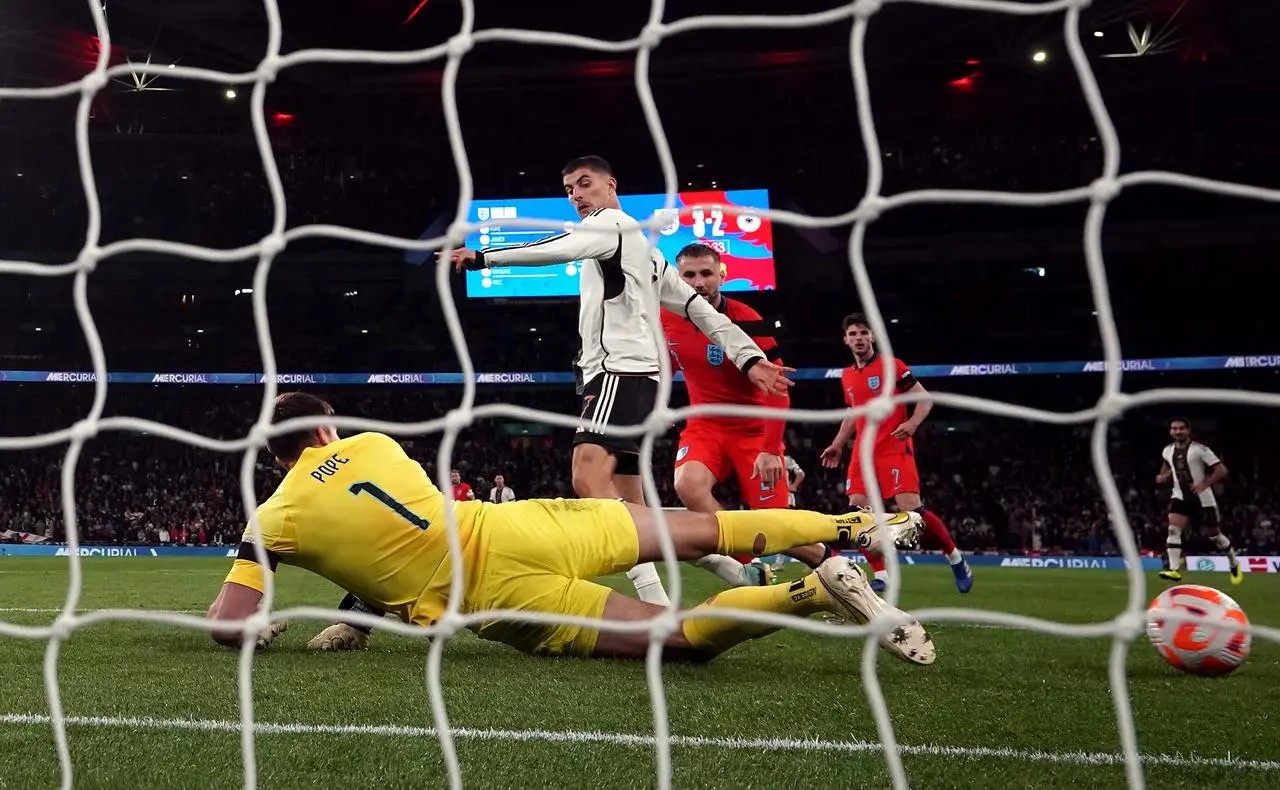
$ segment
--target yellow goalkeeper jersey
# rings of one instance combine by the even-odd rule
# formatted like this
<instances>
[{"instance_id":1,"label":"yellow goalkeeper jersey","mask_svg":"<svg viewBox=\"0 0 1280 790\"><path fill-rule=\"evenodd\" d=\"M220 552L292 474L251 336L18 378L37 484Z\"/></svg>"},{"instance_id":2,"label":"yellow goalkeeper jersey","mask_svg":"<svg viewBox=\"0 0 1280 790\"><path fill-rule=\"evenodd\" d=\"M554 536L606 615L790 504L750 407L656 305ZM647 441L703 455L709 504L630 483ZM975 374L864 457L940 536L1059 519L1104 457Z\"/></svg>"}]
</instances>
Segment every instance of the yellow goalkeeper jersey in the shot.
<instances>
[{"instance_id":1,"label":"yellow goalkeeper jersey","mask_svg":"<svg viewBox=\"0 0 1280 790\"><path fill-rule=\"evenodd\" d=\"M443 614L447 601L451 570L442 494L419 463L408 457L398 442L384 434L366 432L324 446L307 448L274 492L256 511L263 543L273 572L278 561L317 573L367 602L408 622L428 626ZM263 575L254 555L252 531L246 528L238 557L225 580L263 591ZM467 570L477 571L470 541L484 503L471 501L454 504Z\"/></svg>"}]
</instances>

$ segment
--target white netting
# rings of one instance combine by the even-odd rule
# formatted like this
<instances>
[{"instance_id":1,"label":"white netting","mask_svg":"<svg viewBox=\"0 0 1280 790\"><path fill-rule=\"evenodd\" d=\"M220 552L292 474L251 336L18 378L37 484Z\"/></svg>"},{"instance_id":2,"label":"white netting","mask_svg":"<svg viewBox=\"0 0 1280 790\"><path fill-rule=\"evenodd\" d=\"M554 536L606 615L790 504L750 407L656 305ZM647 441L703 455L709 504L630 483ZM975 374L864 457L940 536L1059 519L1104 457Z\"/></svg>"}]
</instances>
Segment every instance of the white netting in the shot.
<instances>
[{"instance_id":1,"label":"white netting","mask_svg":"<svg viewBox=\"0 0 1280 790\"><path fill-rule=\"evenodd\" d=\"M676 171L648 80L650 54L665 37L706 28L809 28L853 17L850 51L859 123L869 167L864 197L855 211L820 219L778 210L763 212L774 221L807 229L852 224L850 259L858 294L887 359L893 358L890 337L875 299L862 252L867 225L888 209L923 203L978 203L1029 207L1090 201L1084 232L1085 255L1106 361L1103 393L1096 407L1076 413L1059 413L947 393L932 393L934 401L964 409L1055 424L1094 423L1091 457L1128 571L1129 592L1127 609L1110 622L1072 625L1010 614L955 608L914 611L921 621L963 621L1032 630L1065 637L1112 636L1109 672L1129 786L1145 786L1125 675L1128 644L1142 632L1146 595L1141 561L1108 463L1107 424L1132 406L1191 400L1280 407L1280 395L1215 389L1159 389L1132 395L1122 394L1119 339L1112 314L1101 248L1101 231L1107 205L1125 186L1157 184L1280 203L1280 192L1160 171L1119 174L1119 143L1079 37L1080 13L1089 0L1023 3L1006 0L900 0L975 11L1022 15L1064 14L1064 40L1104 148L1104 171L1090 186L1043 193L923 190L882 197L882 165L867 83L864 44L869 22L885 0L863 0L821 13L787 16L701 16L664 24L664 1L654 0L648 24L637 39L609 41L543 31L496 29L474 31L474 0L462 0L463 28L445 44L409 52L311 49L280 55L281 25L277 0L264 0L268 29L267 53L255 71L237 74L188 67L132 63L109 68L110 33L100 0L88 0L101 48L95 68L78 81L47 88L0 88L0 98L37 99L80 94L75 130L79 168L89 213L85 245L74 262L60 265L0 260L0 274L75 277L74 305L94 363L95 393L89 416L67 429L37 436L0 438L0 450L18 450L69 442L60 480L70 570L65 605L50 627L31 627L0 623L0 635L48 640L44 664L45 685L64 789L73 784L57 671L60 644L78 627L105 620L149 620L211 631L213 623L189 614L122 609L76 613L82 585L73 491L75 468L85 442L101 430L142 431L220 452L244 451L240 480L246 513L256 510L253 473L258 452L269 436L319 424L413 435L442 430L437 469L448 469L457 434L477 418L507 417L574 428L578 418L504 404L475 406L475 373L450 289L451 265L438 263L437 284L448 328L465 377L461 405L440 420L397 424L349 417L301 419L270 425L277 373L266 307L267 279L274 258L295 238L324 237L404 249L433 250L456 244L474 229L465 222L474 190L454 98L461 61L475 44L502 41L616 52L637 51L636 87L661 163L669 212L677 190ZM442 87L445 118L460 185L459 213L445 237L414 241L327 224L285 229L286 208L282 184L268 136L264 108L267 86L281 69L305 63L407 64L446 57ZM90 159L88 128L92 98L115 76L150 74L228 84L252 83L251 119L274 207L272 232L255 245L221 250L150 239L130 239L100 247L101 212ZM216 440L145 419L102 417L107 385L104 351L87 302L87 278L99 261L114 254L152 252L215 262L258 257L251 300L266 381L259 419L244 439ZM582 624L612 631L649 631L647 678L651 694L658 787L671 787L670 737L660 666L662 640L679 627L680 574L664 518L659 517L672 609L651 621L623 623L520 612L461 614L462 577L454 573L447 615L429 630L310 606L273 612L274 582L269 573L261 610L242 624L246 635L255 634L275 619L357 620L411 636L433 636L425 670L432 714L452 788L462 787L461 772L441 692L441 657L447 637L471 623L501 616L529 621ZM825 635L866 636L861 673L895 789L908 785L876 670L878 638L896 623L882 620L858 628L743 610L733 616ZM673 410L666 407L672 379L664 357L660 404L644 426L607 429L612 435L643 436L641 456L646 497L659 501L651 471L654 439L675 421L699 414L771 417L774 411L755 407L704 406ZM238 664L244 787L256 788L252 685L253 639L247 639ZM865 411L871 434L897 403L915 399L893 395L894 370L886 364L884 394L859 410L789 411L788 421L831 422ZM870 454L873 441L863 441L860 461L875 511L884 512ZM455 568L462 567L452 502L446 505L448 535ZM563 222L513 220L510 224L533 228L562 228ZM1256 636L1280 642L1280 629L1250 626ZM655 216L645 226L657 230L669 220ZM890 549L887 565L896 579L896 554ZM890 586L889 601L896 604L897 584ZM1172 614L1169 621L1196 619Z\"/></svg>"}]
</instances>

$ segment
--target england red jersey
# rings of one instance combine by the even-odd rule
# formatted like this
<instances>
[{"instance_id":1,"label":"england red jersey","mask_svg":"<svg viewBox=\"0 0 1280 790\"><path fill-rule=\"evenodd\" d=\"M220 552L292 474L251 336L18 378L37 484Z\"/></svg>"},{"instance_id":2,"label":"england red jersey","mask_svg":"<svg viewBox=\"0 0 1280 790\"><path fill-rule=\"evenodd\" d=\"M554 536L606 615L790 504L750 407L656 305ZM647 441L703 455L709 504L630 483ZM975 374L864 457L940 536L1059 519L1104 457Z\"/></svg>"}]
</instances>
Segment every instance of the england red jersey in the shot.
<instances>
[{"instance_id":1,"label":"england red jersey","mask_svg":"<svg viewBox=\"0 0 1280 790\"><path fill-rule=\"evenodd\" d=\"M674 368L682 370L691 405L740 404L762 406L787 406L788 400L774 400L758 389L734 364L719 347L708 338L688 319L663 309L662 320ZM712 425L730 430L765 433L773 421L716 416L690 418L689 423ZM719 310L737 324L759 323L763 319L754 309L739 301L722 297ZM771 360L776 360L777 343L771 336L751 338ZM776 432L781 442L781 429Z\"/></svg>"},{"instance_id":2,"label":"england red jersey","mask_svg":"<svg viewBox=\"0 0 1280 790\"><path fill-rule=\"evenodd\" d=\"M461 482L453 486L453 497L454 501L466 501L473 498L472 488L467 482Z\"/></svg>"},{"instance_id":3,"label":"england red jersey","mask_svg":"<svg viewBox=\"0 0 1280 790\"><path fill-rule=\"evenodd\" d=\"M860 366L856 364L844 369L842 373L842 386L846 404L851 407L863 405L882 392L882 381L884 377L884 360L878 355L873 355ZM873 454L880 456L914 452L911 438L904 441L893 437L891 432L908 419L907 404L897 404L890 416L877 426L876 444ZM896 377L895 388L899 394L912 388L916 382L910 369L899 359L891 358L890 362L895 370ZM865 417L858 417L855 423L856 435L854 449L855 459L864 433Z\"/></svg>"}]
</instances>

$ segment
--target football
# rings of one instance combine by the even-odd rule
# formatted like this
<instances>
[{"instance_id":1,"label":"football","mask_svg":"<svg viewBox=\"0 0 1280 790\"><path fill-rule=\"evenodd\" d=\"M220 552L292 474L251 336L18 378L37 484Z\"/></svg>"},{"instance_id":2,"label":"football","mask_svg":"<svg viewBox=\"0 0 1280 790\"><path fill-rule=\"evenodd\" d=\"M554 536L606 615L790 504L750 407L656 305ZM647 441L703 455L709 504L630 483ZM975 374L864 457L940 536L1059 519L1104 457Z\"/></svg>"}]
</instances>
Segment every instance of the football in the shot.
<instances>
[{"instance_id":1,"label":"football","mask_svg":"<svg viewBox=\"0 0 1280 790\"><path fill-rule=\"evenodd\" d=\"M1251 648L1251 634L1234 627L1249 624L1245 612L1231 597L1220 591L1206 586L1186 584L1169 588L1154 599L1148 608L1146 629L1148 637L1158 653L1172 666L1190 674L1204 676L1224 676L1234 671L1246 660ZM1202 622L1168 622L1168 615L1172 613L1194 614L1208 619Z\"/></svg>"}]
</instances>

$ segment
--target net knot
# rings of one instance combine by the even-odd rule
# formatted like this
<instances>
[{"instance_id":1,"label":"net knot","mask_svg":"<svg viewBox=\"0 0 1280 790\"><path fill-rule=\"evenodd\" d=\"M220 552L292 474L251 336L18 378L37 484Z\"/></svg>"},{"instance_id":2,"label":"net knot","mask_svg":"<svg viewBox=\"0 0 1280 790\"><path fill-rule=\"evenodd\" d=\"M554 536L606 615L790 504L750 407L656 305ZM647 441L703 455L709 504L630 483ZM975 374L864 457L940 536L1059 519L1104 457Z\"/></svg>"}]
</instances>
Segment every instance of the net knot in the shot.
<instances>
[{"instance_id":1,"label":"net knot","mask_svg":"<svg viewBox=\"0 0 1280 790\"><path fill-rule=\"evenodd\" d=\"M666 435L678 419L673 411L666 407L654 407L645 422L645 433L658 437Z\"/></svg>"},{"instance_id":2,"label":"net knot","mask_svg":"<svg viewBox=\"0 0 1280 790\"><path fill-rule=\"evenodd\" d=\"M250 428L246 437L254 449L265 447L270 436L268 432L268 426L260 423L255 423Z\"/></svg>"},{"instance_id":3,"label":"net knot","mask_svg":"<svg viewBox=\"0 0 1280 790\"><path fill-rule=\"evenodd\" d=\"M1090 186L1091 198L1094 202L1103 203L1108 203L1116 197L1121 191L1121 185L1118 179L1112 178L1098 178Z\"/></svg>"},{"instance_id":4,"label":"net knot","mask_svg":"<svg viewBox=\"0 0 1280 790\"><path fill-rule=\"evenodd\" d=\"M106 72L101 70L94 70L85 75L82 81L82 93L89 94L96 94L108 86L110 79Z\"/></svg>"},{"instance_id":5,"label":"net knot","mask_svg":"<svg viewBox=\"0 0 1280 790\"><path fill-rule=\"evenodd\" d=\"M65 640L70 637L75 627L75 617L73 613L66 611L62 611L54 620L50 626L50 630L52 638L58 640Z\"/></svg>"},{"instance_id":6,"label":"net knot","mask_svg":"<svg viewBox=\"0 0 1280 790\"><path fill-rule=\"evenodd\" d=\"M466 620L459 612L447 612L441 617L435 621L434 625L436 629L437 633L435 638L442 639L447 639L451 637L466 626Z\"/></svg>"},{"instance_id":7,"label":"net knot","mask_svg":"<svg viewBox=\"0 0 1280 790\"><path fill-rule=\"evenodd\" d=\"M675 613L669 610L665 610L661 615L654 616L649 631L652 642L665 642L675 633L681 629L681 624Z\"/></svg>"},{"instance_id":8,"label":"net knot","mask_svg":"<svg viewBox=\"0 0 1280 790\"><path fill-rule=\"evenodd\" d=\"M871 195L863 198L859 205L856 213L858 218L867 223L873 222L877 220L886 208L887 200L881 196L875 195Z\"/></svg>"},{"instance_id":9,"label":"net knot","mask_svg":"<svg viewBox=\"0 0 1280 790\"><path fill-rule=\"evenodd\" d=\"M468 33L459 33L449 39L447 47L447 54L450 59L459 59L468 54L474 46L474 38Z\"/></svg>"},{"instance_id":10,"label":"net knot","mask_svg":"<svg viewBox=\"0 0 1280 790\"><path fill-rule=\"evenodd\" d=\"M860 18L867 18L879 11L883 4L883 0L858 0L854 3L853 10L855 17Z\"/></svg>"},{"instance_id":11,"label":"net knot","mask_svg":"<svg viewBox=\"0 0 1280 790\"><path fill-rule=\"evenodd\" d=\"M877 397L870 400L867 406L866 416L869 420L879 423L884 422L892 415L895 408L895 404L890 402L889 399L882 397Z\"/></svg>"},{"instance_id":12,"label":"net knot","mask_svg":"<svg viewBox=\"0 0 1280 790\"><path fill-rule=\"evenodd\" d=\"M97 420L84 419L77 422L72 425L70 431L70 437L73 442L84 442L95 437L98 434L99 428Z\"/></svg>"},{"instance_id":13,"label":"net knot","mask_svg":"<svg viewBox=\"0 0 1280 790\"><path fill-rule=\"evenodd\" d=\"M259 79L267 83L273 83L279 71L282 60L278 54L271 53L260 63L256 71Z\"/></svg>"},{"instance_id":14,"label":"net knot","mask_svg":"<svg viewBox=\"0 0 1280 790\"><path fill-rule=\"evenodd\" d=\"M260 248L262 256L272 258L278 255L284 250L287 245L287 241L283 233L274 233L262 238L260 242Z\"/></svg>"},{"instance_id":15,"label":"net knot","mask_svg":"<svg viewBox=\"0 0 1280 790\"><path fill-rule=\"evenodd\" d=\"M1101 397L1098 404L1099 417L1108 421L1113 421L1122 417L1124 412L1130 405L1133 396L1123 393L1108 393Z\"/></svg>"},{"instance_id":16,"label":"net knot","mask_svg":"<svg viewBox=\"0 0 1280 790\"><path fill-rule=\"evenodd\" d=\"M444 418L444 428L447 433L459 434L465 429L471 426L474 421L474 415L471 408L458 407L449 411Z\"/></svg>"},{"instance_id":17,"label":"net knot","mask_svg":"<svg viewBox=\"0 0 1280 790\"><path fill-rule=\"evenodd\" d=\"M642 49L653 49L660 45L666 34L666 27L660 22L656 22L646 26L642 31L639 40Z\"/></svg>"},{"instance_id":18,"label":"net knot","mask_svg":"<svg viewBox=\"0 0 1280 790\"><path fill-rule=\"evenodd\" d=\"M1146 627L1146 620L1145 613L1137 611L1127 611L1116 617L1116 638L1126 641L1131 641L1144 632Z\"/></svg>"},{"instance_id":19,"label":"net knot","mask_svg":"<svg viewBox=\"0 0 1280 790\"><path fill-rule=\"evenodd\" d=\"M459 220L450 224L446 232L445 241L442 251L446 249L457 249L462 247L465 242L466 236L474 229L467 222Z\"/></svg>"},{"instance_id":20,"label":"net knot","mask_svg":"<svg viewBox=\"0 0 1280 790\"><path fill-rule=\"evenodd\" d=\"M101 248L94 246L86 246L80 253L76 260L76 266L87 273L92 273L96 268L98 262L101 258Z\"/></svg>"}]
</instances>

